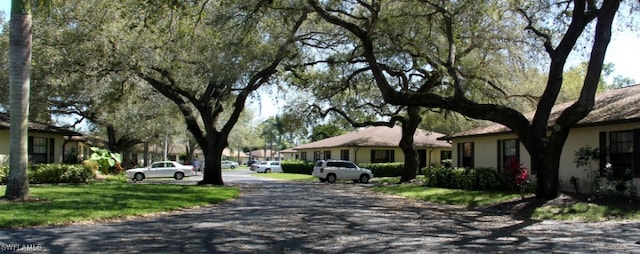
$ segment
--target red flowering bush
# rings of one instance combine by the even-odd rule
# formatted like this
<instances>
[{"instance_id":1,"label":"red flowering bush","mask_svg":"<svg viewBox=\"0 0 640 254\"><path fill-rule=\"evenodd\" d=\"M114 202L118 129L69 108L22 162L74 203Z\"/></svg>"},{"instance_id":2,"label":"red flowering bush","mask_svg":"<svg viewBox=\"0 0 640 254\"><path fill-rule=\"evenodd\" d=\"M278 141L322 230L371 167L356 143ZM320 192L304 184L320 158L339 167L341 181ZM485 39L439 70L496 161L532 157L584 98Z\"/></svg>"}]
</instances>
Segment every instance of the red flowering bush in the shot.
<instances>
[{"instance_id":1,"label":"red flowering bush","mask_svg":"<svg viewBox=\"0 0 640 254\"><path fill-rule=\"evenodd\" d=\"M515 180L518 187L521 187L528 182L528 175L529 177L528 171L526 167L521 167L520 169L520 173L517 175Z\"/></svg>"},{"instance_id":2,"label":"red flowering bush","mask_svg":"<svg viewBox=\"0 0 640 254\"><path fill-rule=\"evenodd\" d=\"M527 168L521 163L516 159L511 159L505 166L504 171L505 175L504 179L506 186L512 186L511 189L520 191L521 194L524 198L524 192L526 187L529 183L529 173Z\"/></svg>"}]
</instances>

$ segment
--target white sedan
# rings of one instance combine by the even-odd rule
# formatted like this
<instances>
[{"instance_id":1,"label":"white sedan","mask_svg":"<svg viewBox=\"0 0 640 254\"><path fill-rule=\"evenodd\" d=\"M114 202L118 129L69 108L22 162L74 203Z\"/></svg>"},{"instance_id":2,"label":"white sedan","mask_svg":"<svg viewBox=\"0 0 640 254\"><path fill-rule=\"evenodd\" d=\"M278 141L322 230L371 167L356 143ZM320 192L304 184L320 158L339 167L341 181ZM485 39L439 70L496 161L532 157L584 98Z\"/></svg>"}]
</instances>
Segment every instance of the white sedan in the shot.
<instances>
[{"instance_id":1,"label":"white sedan","mask_svg":"<svg viewBox=\"0 0 640 254\"><path fill-rule=\"evenodd\" d=\"M141 181L147 178L167 178L171 177L177 180L181 180L185 177L192 176L196 174L193 166L180 164L180 163L172 161L158 161L160 162L155 162L146 167L142 168L137 168L126 170L126 176L134 181Z\"/></svg>"},{"instance_id":2,"label":"white sedan","mask_svg":"<svg viewBox=\"0 0 640 254\"><path fill-rule=\"evenodd\" d=\"M260 173L282 172L283 172L280 163L280 161L263 161L258 164L254 164L251 166L251 170Z\"/></svg>"},{"instance_id":3,"label":"white sedan","mask_svg":"<svg viewBox=\"0 0 640 254\"><path fill-rule=\"evenodd\" d=\"M234 169L240 166L239 165L239 164L235 162L226 160L225 161L221 161L221 165L222 169L228 169L226 168Z\"/></svg>"}]
</instances>

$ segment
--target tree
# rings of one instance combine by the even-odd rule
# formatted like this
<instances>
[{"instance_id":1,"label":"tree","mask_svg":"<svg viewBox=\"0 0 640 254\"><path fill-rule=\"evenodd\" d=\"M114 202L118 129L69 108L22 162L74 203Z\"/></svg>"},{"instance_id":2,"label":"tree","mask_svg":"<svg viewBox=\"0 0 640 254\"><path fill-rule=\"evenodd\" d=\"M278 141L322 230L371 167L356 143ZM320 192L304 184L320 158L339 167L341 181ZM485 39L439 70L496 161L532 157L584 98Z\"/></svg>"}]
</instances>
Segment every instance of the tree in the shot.
<instances>
[{"instance_id":1,"label":"tree","mask_svg":"<svg viewBox=\"0 0 640 254\"><path fill-rule=\"evenodd\" d=\"M312 132L312 133L309 139L312 141L316 141L336 136L346 133L346 131L342 129L338 126L333 124L321 124L313 127Z\"/></svg>"},{"instance_id":2,"label":"tree","mask_svg":"<svg viewBox=\"0 0 640 254\"><path fill-rule=\"evenodd\" d=\"M404 168L401 175L400 182L408 182L416 178L419 167L419 155L414 143L414 136L418 126L422 121L420 114L420 107L413 106L407 107L389 105L383 101L376 89L371 83L371 76L363 75L367 68L351 69L349 65L358 59L352 59L351 55L338 56L332 55L327 59L316 61L312 64L304 64L294 70L294 82L304 89L311 91L309 100L310 108L324 119L330 114L336 114L338 118L346 120L351 127L386 126L391 128L400 122L402 130L402 136L399 145L404 154ZM314 81L309 81L302 72L314 72ZM329 106L323 109L323 105Z\"/></svg>"},{"instance_id":3,"label":"tree","mask_svg":"<svg viewBox=\"0 0 640 254\"><path fill-rule=\"evenodd\" d=\"M263 85L267 84L282 62L296 54L292 46L296 39L296 32L306 18L306 13L275 6L282 3L271 2L270 13L261 13L263 2L259 1L244 2L198 3L186 3L179 8L171 8L159 9L165 12L156 11L158 20L145 19L143 23L129 25L141 27L134 29L147 40L143 43L145 53L161 61L150 63L142 61L135 68L137 76L176 104L184 116L187 127L203 151L205 158L205 166L203 179L199 184L222 185L221 167L222 151L228 144L228 138L232 129L237 122L249 95ZM221 128L217 128L222 113L228 109L231 113ZM153 33L152 29L158 29L160 33ZM173 19L159 18L173 16ZM160 41L165 44L158 44L153 41ZM132 44L128 47L140 47Z\"/></svg>"},{"instance_id":4,"label":"tree","mask_svg":"<svg viewBox=\"0 0 640 254\"><path fill-rule=\"evenodd\" d=\"M571 126L588 114L592 108L605 54L612 31L612 22L619 8L620 1L614 0L601 2L578 0L554 3L526 4L499 1L463 2L432 1L426 0L414 2L386 4L374 0L370 3L354 2L337 5L333 2L323 4L313 0L307 0L311 7L326 21L349 32L356 39L359 52L369 67L377 85L386 101L393 104L441 108L458 112L469 117L496 122L505 125L516 134L531 156L532 169L537 171L537 197L550 199L556 197L558 192L558 175L560 155ZM549 65L545 88L537 103L537 110L531 121L515 109L496 102L507 93L494 78L482 73L491 61L510 61L505 53L511 49L520 47L535 49L519 42L532 42L523 31L527 31L535 36L533 45L541 45ZM555 103L563 83L563 70L569 55L585 30L591 23L595 22L590 58L579 99L563 112L548 131L550 112ZM424 85L419 85L413 89L400 89L394 83L396 79L408 78L412 72L425 71L433 75L441 75L442 86L446 92L436 91ZM408 72L398 71L383 63L390 58L379 51L391 48L396 52L396 58L406 57L413 63L419 63ZM393 12L396 18L403 11L402 15L413 16L418 29L405 23L397 28L401 34L381 30L382 23L389 20L389 13ZM552 24L564 24L560 40L555 40L550 31L541 27ZM477 94L483 97L471 97L470 89L479 85L487 91ZM388 47L405 41L402 47ZM359 12L346 12L347 8ZM550 21L556 16L558 22ZM517 38L504 38L510 35Z\"/></svg>"},{"instance_id":5,"label":"tree","mask_svg":"<svg viewBox=\"0 0 640 254\"><path fill-rule=\"evenodd\" d=\"M20 200L29 199L29 188L27 172L28 160L27 148L28 128L28 121L30 85L32 18L31 13L32 2L40 3L40 7L49 9L53 0L46 1L16 0L12 0L10 27L9 54L10 110L9 111L11 116L10 123L10 168L5 195L5 198L12 200Z\"/></svg>"}]
</instances>

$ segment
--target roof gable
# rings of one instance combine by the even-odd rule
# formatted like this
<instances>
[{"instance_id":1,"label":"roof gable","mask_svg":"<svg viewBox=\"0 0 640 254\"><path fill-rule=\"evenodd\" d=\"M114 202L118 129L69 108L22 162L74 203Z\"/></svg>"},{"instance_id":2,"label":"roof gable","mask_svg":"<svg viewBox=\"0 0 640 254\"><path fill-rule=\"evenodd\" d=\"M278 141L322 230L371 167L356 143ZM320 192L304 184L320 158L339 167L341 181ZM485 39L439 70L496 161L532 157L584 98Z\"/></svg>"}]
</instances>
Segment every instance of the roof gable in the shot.
<instances>
[{"instance_id":1,"label":"roof gable","mask_svg":"<svg viewBox=\"0 0 640 254\"><path fill-rule=\"evenodd\" d=\"M402 137L402 127L396 125L392 128L384 126L379 126L377 127L370 127L361 129L341 135L301 145L293 148L295 150L319 148L344 147L397 147ZM418 129L414 135L414 144L418 147L448 148L452 146L448 142L437 139L445 135L444 134Z\"/></svg>"},{"instance_id":2,"label":"roof gable","mask_svg":"<svg viewBox=\"0 0 640 254\"><path fill-rule=\"evenodd\" d=\"M575 127L594 125L602 125L612 123L630 121L640 121L640 84L616 89L596 95L594 107L592 111L584 118L577 123ZM459 137L481 135L486 135L510 132L512 131L505 126L500 124L492 124L467 130L451 135L451 137ZM564 110L570 106L576 101L566 102L567 103L558 104L553 107L549 120L549 127L553 124ZM536 111L525 114L525 117L531 121Z\"/></svg>"}]
</instances>

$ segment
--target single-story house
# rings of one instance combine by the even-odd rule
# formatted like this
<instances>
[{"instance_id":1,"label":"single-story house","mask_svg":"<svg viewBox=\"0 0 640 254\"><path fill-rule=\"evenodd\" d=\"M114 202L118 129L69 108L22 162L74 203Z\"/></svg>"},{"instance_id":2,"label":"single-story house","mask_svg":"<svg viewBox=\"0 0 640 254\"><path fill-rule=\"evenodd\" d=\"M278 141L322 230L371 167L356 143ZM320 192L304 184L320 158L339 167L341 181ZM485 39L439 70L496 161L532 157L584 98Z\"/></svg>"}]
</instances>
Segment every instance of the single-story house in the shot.
<instances>
[{"instance_id":1,"label":"single-story house","mask_svg":"<svg viewBox=\"0 0 640 254\"><path fill-rule=\"evenodd\" d=\"M65 137L83 136L80 133L47 124L29 121L28 126L28 160L32 163L61 163L66 160L64 152L69 144L65 141ZM9 115L4 113L0 113L0 165L8 165L10 152L10 122Z\"/></svg>"},{"instance_id":2,"label":"single-story house","mask_svg":"<svg viewBox=\"0 0 640 254\"><path fill-rule=\"evenodd\" d=\"M317 141L294 147L293 149L298 152L298 157L304 161L315 161L323 159L337 159L348 160L358 163L373 163L404 162L405 158L404 154L398 146L402 136L402 130L401 126L394 126L393 128L382 126L376 126L359 129L355 131L341 135ZM441 165L447 160L451 158L451 144L447 141L437 139L446 135L440 133L417 129L414 135L414 144L418 151L420 168L430 165Z\"/></svg>"},{"instance_id":3,"label":"single-story house","mask_svg":"<svg viewBox=\"0 0 640 254\"><path fill-rule=\"evenodd\" d=\"M90 149L96 143L90 137L82 135L84 136L65 136L63 141L67 144L64 147L64 154L65 158L64 163L80 163L84 160L88 158L92 152Z\"/></svg>"},{"instance_id":4,"label":"single-story house","mask_svg":"<svg viewBox=\"0 0 640 254\"><path fill-rule=\"evenodd\" d=\"M247 155L250 156L250 160L265 161L278 161L283 160L283 156L279 152L269 149L259 149L251 151Z\"/></svg>"},{"instance_id":5,"label":"single-story house","mask_svg":"<svg viewBox=\"0 0 640 254\"><path fill-rule=\"evenodd\" d=\"M297 155L298 155L297 151L292 148L287 148L289 149L286 149L278 151L282 159L282 160L286 160L299 159Z\"/></svg>"},{"instance_id":6,"label":"single-story house","mask_svg":"<svg viewBox=\"0 0 640 254\"><path fill-rule=\"evenodd\" d=\"M559 171L560 189L564 191L574 191L571 178L577 178L582 190L590 189L591 183L586 171L602 169L606 163L610 163L615 171L619 171L627 169L632 171L634 175L634 183L637 187L640 183L640 85L634 85L601 93L596 96L594 110L572 128L567 139L562 152ZM450 136L453 146L453 156L452 160L453 166L502 169L506 161L516 158L527 168L531 169L530 156L512 131L499 123L460 132ZM591 169L579 168L574 161L576 151L584 147L597 148L606 153L601 153L599 161L592 163ZM553 123L564 109L570 106L573 102L555 105L548 123ZM534 112L524 115L531 119Z\"/></svg>"},{"instance_id":7,"label":"single-story house","mask_svg":"<svg viewBox=\"0 0 640 254\"><path fill-rule=\"evenodd\" d=\"M224 160L228 160L236 162L240 164L241 165L247 163L249 159L249 156L245 153L239 149L237 149L233 151L229 148L225 148L223 151L222 155L222 159ZM199 159L204 160L204 157L202 153L202 150L198 149L194 152L194 157L198 158Z\"/></svg>"}]
</instances>

